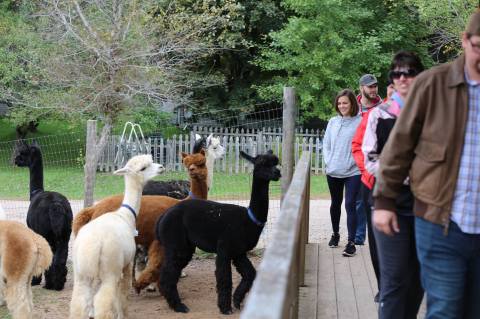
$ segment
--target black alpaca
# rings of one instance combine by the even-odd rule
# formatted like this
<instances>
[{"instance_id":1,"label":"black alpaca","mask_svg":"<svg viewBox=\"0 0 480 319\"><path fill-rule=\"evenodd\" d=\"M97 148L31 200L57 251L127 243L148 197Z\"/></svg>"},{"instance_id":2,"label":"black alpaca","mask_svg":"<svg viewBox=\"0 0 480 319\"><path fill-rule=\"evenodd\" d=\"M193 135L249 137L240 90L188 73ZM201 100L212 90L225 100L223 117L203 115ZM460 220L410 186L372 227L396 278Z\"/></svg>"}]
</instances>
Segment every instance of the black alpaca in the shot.
<instances>
[{"instance_id":1,"label":"black alpaca","mask_svg":"<svg viewBox=\"0 0 480 319\"><path fill-rule=\"evenodd\" d=\"M170 208L158 221L156 227L156 237L162 243L165 253L164 261L161 268L159 286L169 305L177 312L189 312L188 307L181 302L177 289L177 285L181 271L190 261L196 247L208 252L216 253L216 275L218 299L218 306L222 314L232 314L232 276L231 263L233 263L242 278L233 295L234 307L239 308L246 294L250 289L256 274L255 268L247 257L247 252L253 249L256 245L267 219L269 202L269 182L279 180L278 158L270 151L266 154L253 157L241 152L241 156L254 164L252 190L249 208L203 200L185 200Z\"/></svg>"},{"instance_id":2,"label":"black alpaca","mask_svg":"<svg viewBox=\"0 0 480 319\"><path fill-rule=\"evenodd\" d=\"M71 232L71 225L73 216L71 207L66 197L56 192L44 191L43 180L43 170L42 155L40 149L34 141L30 146L23 141L17 148L17 154L15 158L15 164L20 167L29 167L30 173L30 204L27 215L27 223L28 227L45 238L49 244L54 255L50 268L45 271L45 284L44 288L54 290L62 290L66 281L67 271L66 265L68 254L68 244ZM42 277L33 277L32 285L39 285L41 281Z\"/></svg>"},{"instance_id":3,"label":"black alpaca","mask_svg":"<svg viewBox=\"0 0 480 319\"><path fill-rule=\"evenodd\" d=\"M179 180L159 181L149 180L143 188L142 195L162 195L172 197L178 199L185 199L189 195L190 189L190 182L186 180ZM192 153L199 153L203 148L206 152L207 145L206 144L206 138L202 137L195 142Z\"/></svg>"}]
</instances>

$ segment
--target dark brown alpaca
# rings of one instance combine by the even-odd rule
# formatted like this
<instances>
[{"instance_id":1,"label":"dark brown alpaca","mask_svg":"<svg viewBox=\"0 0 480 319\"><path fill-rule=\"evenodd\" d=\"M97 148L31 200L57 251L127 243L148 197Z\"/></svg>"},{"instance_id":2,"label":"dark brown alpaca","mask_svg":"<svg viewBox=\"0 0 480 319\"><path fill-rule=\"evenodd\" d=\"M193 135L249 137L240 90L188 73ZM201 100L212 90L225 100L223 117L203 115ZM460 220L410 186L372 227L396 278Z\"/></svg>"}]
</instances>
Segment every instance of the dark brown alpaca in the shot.
<instances>
[{"instance_id":1,"label":"dark brown alpaca","mask_svg":"<svg viewBox=\"0 0 480 319\"><path fill-rule=\"evenodd\" d=\"M136 223L138 235L135 239L137 245L143 246L148 252L148 261L146 267L140 276L138 280L134 282L134 286L138 292L150 284L158 281L159 271L163 257L163 248L155 238L155 225L158 218L164 214L166 210L181 201L167 196L151 195L142 195L141 204ZM187 168L191 183L191 194L185 199L207 199L207 172L205 156L203 149L200 153L192 154L182 153L183 161L184 166ZM87 224L91 220L108 212L115 210L120 207L123 198L123 194L119 194L103 199L93 206L84 209L74 218L72 228L75 236L83 225Z\"/></svg>"}]
</instances>

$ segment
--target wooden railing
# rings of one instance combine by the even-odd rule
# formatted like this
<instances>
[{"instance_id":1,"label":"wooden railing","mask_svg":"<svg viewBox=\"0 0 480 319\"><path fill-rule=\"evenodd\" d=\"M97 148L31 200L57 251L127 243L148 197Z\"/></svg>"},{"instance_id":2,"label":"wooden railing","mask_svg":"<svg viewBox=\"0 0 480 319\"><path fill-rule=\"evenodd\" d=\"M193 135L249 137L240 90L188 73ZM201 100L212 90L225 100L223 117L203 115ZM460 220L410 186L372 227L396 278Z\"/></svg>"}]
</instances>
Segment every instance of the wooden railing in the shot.
<instances>
[{"instance_id":1,"label":"wooden railing","mask_svg":"<svg viewBox=\"0 0 480 319\"><path fill-rule=\"evenodd\" d=\"M308 241L310 182L310 153L305 151L297 164L293 178L282 203L281 210L273 235L266 249L253 286L240 317L242 319L273 319L298 318L299 287L304 284L305 246Z\"/></svg>"}]
</instances>

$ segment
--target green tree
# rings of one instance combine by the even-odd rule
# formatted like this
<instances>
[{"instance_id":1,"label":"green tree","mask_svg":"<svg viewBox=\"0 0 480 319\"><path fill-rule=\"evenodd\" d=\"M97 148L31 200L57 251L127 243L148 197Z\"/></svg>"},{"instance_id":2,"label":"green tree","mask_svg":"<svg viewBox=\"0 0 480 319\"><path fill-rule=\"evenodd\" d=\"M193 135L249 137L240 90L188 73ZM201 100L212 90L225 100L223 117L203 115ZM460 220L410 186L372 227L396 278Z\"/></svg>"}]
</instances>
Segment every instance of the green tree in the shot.
<instances>
[{"instance_id":1,"label":"green tree","mask_svg":"<svg viewBox=\"0 0 480 319\"><path fill-rule=\"evenodd\" d=\"M272 31L279 30L286 20L287 13L280 0L215 0L172 0L159 2L161 7L175 10L193 18L204 15L210 11L212 6L222 10L218 10L223 17L228 17L223 24L216 26L215 31L203 37L210 47L221 48L204 57L198 67L200 73L206 75L215 75L225 80L221 85L198 89L193 91L193 97L197 102L189 107L195 115L219 118L211 114L218 114L221 109L223 118L236 118L239 112L250 110L255 106L265 102L257 93L253 86L258 85L271 77L267 72L263 72L258 66L253 63L261 48L269 44L268 34ZM231 121L222 124L233 125Z\"/></svg>"},{"instance_id":2,"label":"green tree","mask_svg":"<svg viewBox=\"0 0 480 319\"><path fill-rule=\"evenodd\" d=\"M431 34L430 40L431 44L433 58L442 62L447 61L456 56L461 50L460 34L464 31L469 17L479 5L479 2L475 0L444 0L438 1L416 0L407 0L408 3L417 7L421 20L428 29Z\"/></svg>"},{"instance_id":3,"label":"green tree","mask_svg":"<svg viewBox=\"0 0 480 319\"><path fill-rule=\"evenodd\" d=\"M298 94L303 118L316 116L325 119L331 116L333 112L331 105L334 96L340 89L347 88L357 89L359 77L364 73L374 73L383 85L386 81L386 72L394 52L400 49L410 49L420 54L428 66L431 62L427 54L425 38L428 34L423 24L419 20L416 10L402 1L330 0L284 0L285 5L294 12L294 16L289 18L288 22L282 30L271 33L272 45L263 51L257 63L265 70L275 73L275 76L270 84L261 86L259 90L263 97L280 100L283 85L295 86Z\"/></svg>"},{"instance_id":4,"label":"green tree","mask_svg":"<svg viewBox=\"0 0 480 319\"><path fill-rule=\"evenodd\" d=\"M42 57L38 54L43 45L41 40L30 25L23 18L20 9L19 1L5 1L0 4L0 102L8 104L10 111L8 114L9 120L16 126L17 138L24 138L29 131L34 131L40 119L47 116L52 116L52 108L29 107L37 104L31 103L31 92L38 90L38 84L43 75L37 66L39 61Z\"/></svg>"}]
</instances>

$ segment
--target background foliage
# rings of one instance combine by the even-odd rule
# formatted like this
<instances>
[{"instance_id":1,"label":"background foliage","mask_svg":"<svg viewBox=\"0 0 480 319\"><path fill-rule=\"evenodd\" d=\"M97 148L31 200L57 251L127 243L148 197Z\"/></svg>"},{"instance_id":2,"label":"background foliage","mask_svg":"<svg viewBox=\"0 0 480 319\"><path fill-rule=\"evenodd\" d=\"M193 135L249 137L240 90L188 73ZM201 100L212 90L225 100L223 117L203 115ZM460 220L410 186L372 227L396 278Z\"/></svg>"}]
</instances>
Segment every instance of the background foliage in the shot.
<instances>
[{"instance_id":1,"label":"background foliage","mask_svg":"<svg viewBox=\"0 0 480 319\"><path fill-rule=\"evenodd\" d=\"M459 37L468 17L478 3L472 0L374 0L172 0L142 1L140 5L127 7L135 17L131 35L122 44L122 54L146 49L149 42L162 49L175 43L193 50L173 50L166 56L171 63L190 55L188 63L149 70L143 78L130 70L116 74L120 82L134 78L156 84L152 94L139 94L128 100L124 107L113 107L97 110L85 108L87 94L75 85L82 82L71 81L70 86L61 86L59 78L67 76L65 70L57 66L56 72L46 74L40 67L52 64L52 56L58 61L68 53L76 53L77 60L87 65L95 61L72 50L74 43L66 41L58 47L52 33L45 32L47 26L54 30L45 17L38 19L46 11L39 1L4 0L0 2L0 103L7 103L12 108L7 120L12 126L29 128L29 123L38 122L42 125L42 119L55 117L79 122L94 117L101 119L110 116L114 121L135 120L144 125L147 131L170 128L173 117L170 113L179 107L198 115L221 110L227 118L235 118L239 113L278 106L281 102L283 85L294 86L298 92L302 119L317 118L327 119L332 113L331 101L338 90L348 87L356 90L359 76L367 72L376 74L380 81L380 91L384 93L386 74L392 55L399 49L409 49L419 53L427 66L451 60L461 51ZM88 10L88 5L94 1L77 1L90 16L104 42L109 43L108 24L97 14ZM151 66L158 62L153 58L142 63ZM72 105L78 108L82 112L72 112ZM161 95L161 99L151 99L156 94ZM229 125L238 123L225 122L218 124ZM65 1L69 5L75 1Z\"/></svg>"}]
</instances>

